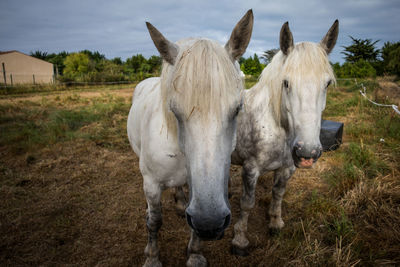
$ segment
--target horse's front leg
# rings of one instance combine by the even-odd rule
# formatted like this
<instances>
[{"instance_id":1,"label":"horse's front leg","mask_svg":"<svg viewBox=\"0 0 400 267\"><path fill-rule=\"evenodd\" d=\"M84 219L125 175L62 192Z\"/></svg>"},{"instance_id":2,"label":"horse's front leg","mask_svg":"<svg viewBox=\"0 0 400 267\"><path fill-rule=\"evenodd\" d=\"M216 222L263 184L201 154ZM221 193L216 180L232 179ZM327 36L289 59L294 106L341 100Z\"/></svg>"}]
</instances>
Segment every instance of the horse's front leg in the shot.
<instances>
[{"instance_id":1,"label":"horse's front leg","mask_svg":"<svg viewBox=\"0 0 400 267\"><path fill-rule=\"evenodd\" d=\"M274 184L272 190L272 199L269 210L270 221L269 225L270 233L275 234L279 233L280 229L282 229L284 225L281 215L281 207L283 196L285 192L287 182L293 174L296 168L293 164L291 167L283 167L275 171L274 176Z\"/></svg>"},{"instance_id":2,"label":"horse's front leg","mask_svg":"<svg viewBox=\"0 0 400 267\"><path fill-rule=\"evenodd\" d=\"M206 258L202 255L201 250L201 241L199 237L197 236L193 230L191 230L191 237L188 246L188 251L187 249L188 255L188 259L186 265L189 267L200 267L207 266L207 262Z\"/></svg>"},{"instance_id":3,"label":"horse's front leg","mask_svg":"<svg viewBox=\"0 0 400 267\"><path fill-rule=\"evenodd\" d=\"M234 237L232 241L232 253L239 255L244 256L248 255L247 249L249 242L246 236L247 230L248 219L250 211L255 205L255 190L257 182L259 175L258 169L253 166L248 165L244 165L242 172L242 178L243 188L242 195L240 203L240 216L238 221L234 226Z\"/></svg>"},{"instance_id":4,"label":"horse's front leg","mask_svg":"<svg viewBox=\"0 0 400 267\"><path fill-rule=\"evenodd\" d=\"M148 231L148 241L147 245L145 249L146 260L144 266L163 266L159 260L158 234L158 232L162 224L161 201L161 195L162 191L159 184L152 183L150 179L146 179L144 176L144 191L146 198L148 207L147 208L146 224Z\"/></svg>"}]
</instances>

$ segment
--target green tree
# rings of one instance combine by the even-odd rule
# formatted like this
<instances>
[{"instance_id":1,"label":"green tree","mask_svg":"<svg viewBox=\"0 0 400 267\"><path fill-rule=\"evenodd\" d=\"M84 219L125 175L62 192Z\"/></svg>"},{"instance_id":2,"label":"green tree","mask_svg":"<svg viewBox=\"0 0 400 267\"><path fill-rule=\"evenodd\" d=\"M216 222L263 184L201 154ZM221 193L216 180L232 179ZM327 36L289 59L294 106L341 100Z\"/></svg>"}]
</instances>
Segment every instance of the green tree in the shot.
<instances>
[{"instance_id":1,"label":"green tree","mask_svg":"<svg viewBox=\"0 0 400 267\"><path fill-rule=\"evenodd\" d=\"M153 55L147 61L147 63L150 67L150 72L155 73L159 73L161 69L162 61L161 57Z\"/></svg>"},{"instance_id":2,"label":"green tree","mask_svg":"<svg viewBox=\"0 0 400 267\"><path fill-rule=\"evenodd\" d=\"M137 73L142 69L141 66L147 62L146 58L142 55L141 54L137 54L126 60L125 65L126 72L131 73Z\"/></svg>"},{"instance_id":3,"label":"green tree","mask_svg":"<svg viewBox=\"0 0 400 267\"><path fill-rule=\"evenodd\" d=\"M112 62L117 65L123 65L123 63L121 59L121 57L116 57L112 59L111 58L111 62Z\"/></svg>"},{"instance_id":4,"label":"green tree","mask_svg":"<svg viewBox=\"0 0 400 267\"><path fill-rule=\"evenodd\" d=\"M265 64L269 64L272 60L272 58L281 50L277 48L273 49L272 49L264 51L263 55L259 58L262 58L263 59Z\"/></svg>"},{"instance_id":5,"label":"green tree","mask_svg":"<svg viewBox=\"0 0 400 267\"><path fill-rule=\"evenodd\" d=\"M382 61L383 67L383 71L386 73L391 74L395 74L400 76L400 42L390 43L392 42L385 42L385 43L381 50L381 54L383 62Z\"/></svg>"},{"instance_id":6,"label":"green tree","mask_svg":"<svg viewBox=\"0 0 400 267\"><path fill-rule=\"evenodd\" d=\"M105 55L100 53L100 52L97 51L93 52L89 50L86 49L79 52L85 54L90 58L88 59L92 60L92 61L97 63L99 62L106 59Z\"/></svg>"},{"instance_id":7,"label":"green tree","mask_svg":"<svg viewBox=\"0 0 400 267\"><path fill-rule=\"evenodd\" d=\"M54 53L47 55L46 60L47 61L53 64L58 72L57 74L62 76L65 66L64 62L66 58L66 57L70 54L65 51L63 51L59 53L58 54Z\"/></svg>"},{"instance_id":8,"label":"green tree","mask_svg":"<svg viewBox=\"0 0 400 267\"><path fill-rule=\"evenodd\" d=\"M354 63L349 62L345 62L341 67L339 63L333 64L333 68L337 77L340 78L357 78L376 77L376 73L377 74L375 69L370 62L360 59L360 60Z\"/></svg>"},{"instance_id":9,"label":"green tree","mask_svg":"<svg viewBox=\"0 0 400 267\"><path fill-rule=\"evenodd\" d=\"M352 44L348 46L343 46L344 50L343 52L340 52L345 55L345 59L347 62L354 63L362 59L368 62L375 62L379 59L378 58L380 52L379 49L374 48L376 44L379 40L373 42L371 39L358 39L352 37L352 36L348 36L352 39Z\"/></svg>"},{"instance_id":10,"label":"green tree","mask_svg":"<svg viewBox=\"0 0 400 267\"><path fill-rule=\"evenodd\" d=\"M388 64L388 70L393 74L397 74L395 75L400 76L400 47L399 47L395 49L390 53L390 58L391 58Z\"/></svg>"},{"instance_id":11,"label":"green tree","mask_svg":"<svg viewBox=\"0 0 400 267\"><path fill-rule=\"evenodd\" d=\"M49 53L45 52L39 50L34 51L36 52L30 52L30 56L34 57L39 59L46 60L48 54Z\"/></svg>"},{"instance_id":12,"label":"green tree","mask_svg":"<svg viewBox=\"0 0 400 267\"><path fill-rule=\"evenodd\" d=\"M252 58L251 56L243 61L242 60L241 69L244 74L250 75L254 75L256 76L260 75L260 74L264 67L265 66L261 64L257 55L258 54L254 54L254 55Z\"/></svg>"},{"instance_id":13,"label":"green tree","mask_svg":"<svg viewBox=\"0 0 400 267\"><path fill-rule=\"evenodd\" d=\"M65 76L72 79L81 78L86 74L93 70L90 63L90 59L88 55L84 53L80 52L78 53L73 53L67 56L64 62L65 66L64 73Z\"/></svg>"}]
</instances>

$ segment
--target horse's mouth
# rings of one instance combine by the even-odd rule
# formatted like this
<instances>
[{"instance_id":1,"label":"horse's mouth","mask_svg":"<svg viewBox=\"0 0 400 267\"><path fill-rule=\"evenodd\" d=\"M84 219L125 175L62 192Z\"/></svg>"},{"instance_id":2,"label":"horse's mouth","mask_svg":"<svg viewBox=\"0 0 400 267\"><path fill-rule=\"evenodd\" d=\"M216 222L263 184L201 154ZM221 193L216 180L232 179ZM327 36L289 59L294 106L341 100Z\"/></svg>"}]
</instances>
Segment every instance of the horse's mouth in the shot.
<instances>
[{"instance_id":1,"label":"horse's mouth","mask_svg":"<svg viewBox=\"0 0 400 267\"><path fill-rule=\"evenodd\" d=\"M298 157L295 155L293 155L293 157L294 163L297 168L312 168L314 164L317 160L318 159L308 158L302 158Z\"/></svg>"}]
</instances>

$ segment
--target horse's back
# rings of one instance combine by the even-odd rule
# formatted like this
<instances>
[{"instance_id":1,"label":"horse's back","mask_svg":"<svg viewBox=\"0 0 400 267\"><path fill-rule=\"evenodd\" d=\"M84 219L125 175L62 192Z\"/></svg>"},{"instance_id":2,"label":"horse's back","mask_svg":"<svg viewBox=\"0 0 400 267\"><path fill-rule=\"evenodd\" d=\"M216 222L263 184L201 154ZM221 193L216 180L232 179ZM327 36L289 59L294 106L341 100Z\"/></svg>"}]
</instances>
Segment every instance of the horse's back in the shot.
<instances>
[{"instance_id":1,"label":"horse's back","mask_svg":"<svg viewBox=\"0 0 400 267\"><path fill-rule=\"evenodd\" d=\"M160 89L160 77L155 77L153 78L149 78L139 83L136 87L133 94L132 101L132 105L128 116L127 127L128 138L133 149L136 154L140 156L141 145L142 127L143 120L146 112L152 112L148 110L155 104L150 102L154 101L158 101L157 97L159 93Z\"/></svg>"}]
</instances>

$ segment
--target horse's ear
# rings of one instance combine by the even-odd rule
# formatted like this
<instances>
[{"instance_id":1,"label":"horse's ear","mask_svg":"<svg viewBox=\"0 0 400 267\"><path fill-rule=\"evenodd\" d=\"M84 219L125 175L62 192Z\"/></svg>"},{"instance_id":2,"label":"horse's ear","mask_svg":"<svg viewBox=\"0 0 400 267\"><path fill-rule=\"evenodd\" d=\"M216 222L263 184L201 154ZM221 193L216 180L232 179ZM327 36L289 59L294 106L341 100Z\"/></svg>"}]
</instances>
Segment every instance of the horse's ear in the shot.
<instances>
[{"instance_id":1,"label":"horse's ear","mask_svg":"<svg viewBox=\"0 0 400 267\"><path fill-rule=\"evenodd\" d=\"M151 23L147 22L146 21L146 25L153 41L162 58L172 65L175 63L176 58L178 54L178 46L165 38Z\"/></svg>"},{"instance_id":2,"label":"horse's ear","mask_svg":"<svg viewBox=\"0 0 400 267\"><path fill-rule=\"evenodd\" d=\"M335 21L323 39L321 40L320 45L324 48L328 55L331 52L335 45L338 37L339 29L339 21L336 19Z\"/></svg>"},{"instance_id":3,"label":"horse's ear","mask_svg":"<svg viewBox=\"0 0 400 267\"><path fill-rule=\"evenodd\" d=\"M225 48L231 56L233 60L239 59L245 52L250 40L252 32L254 19L252 10L250 8L247 12L237 24L233 30L230 37L229 41L226 43Z\"/></svg>"},{"instance_id":4,"label":"horse's ear","mask_svg":"<svg viewBox=\"0 0 400 267\"><path fill-rule=\"evenodd\" d=\"M283 25L280 32L280 48L282 52L286 55L288 55L294 46L293 36L289 28L289 23L287 22L283 24Z\"/></svg>"}]
</instances>

